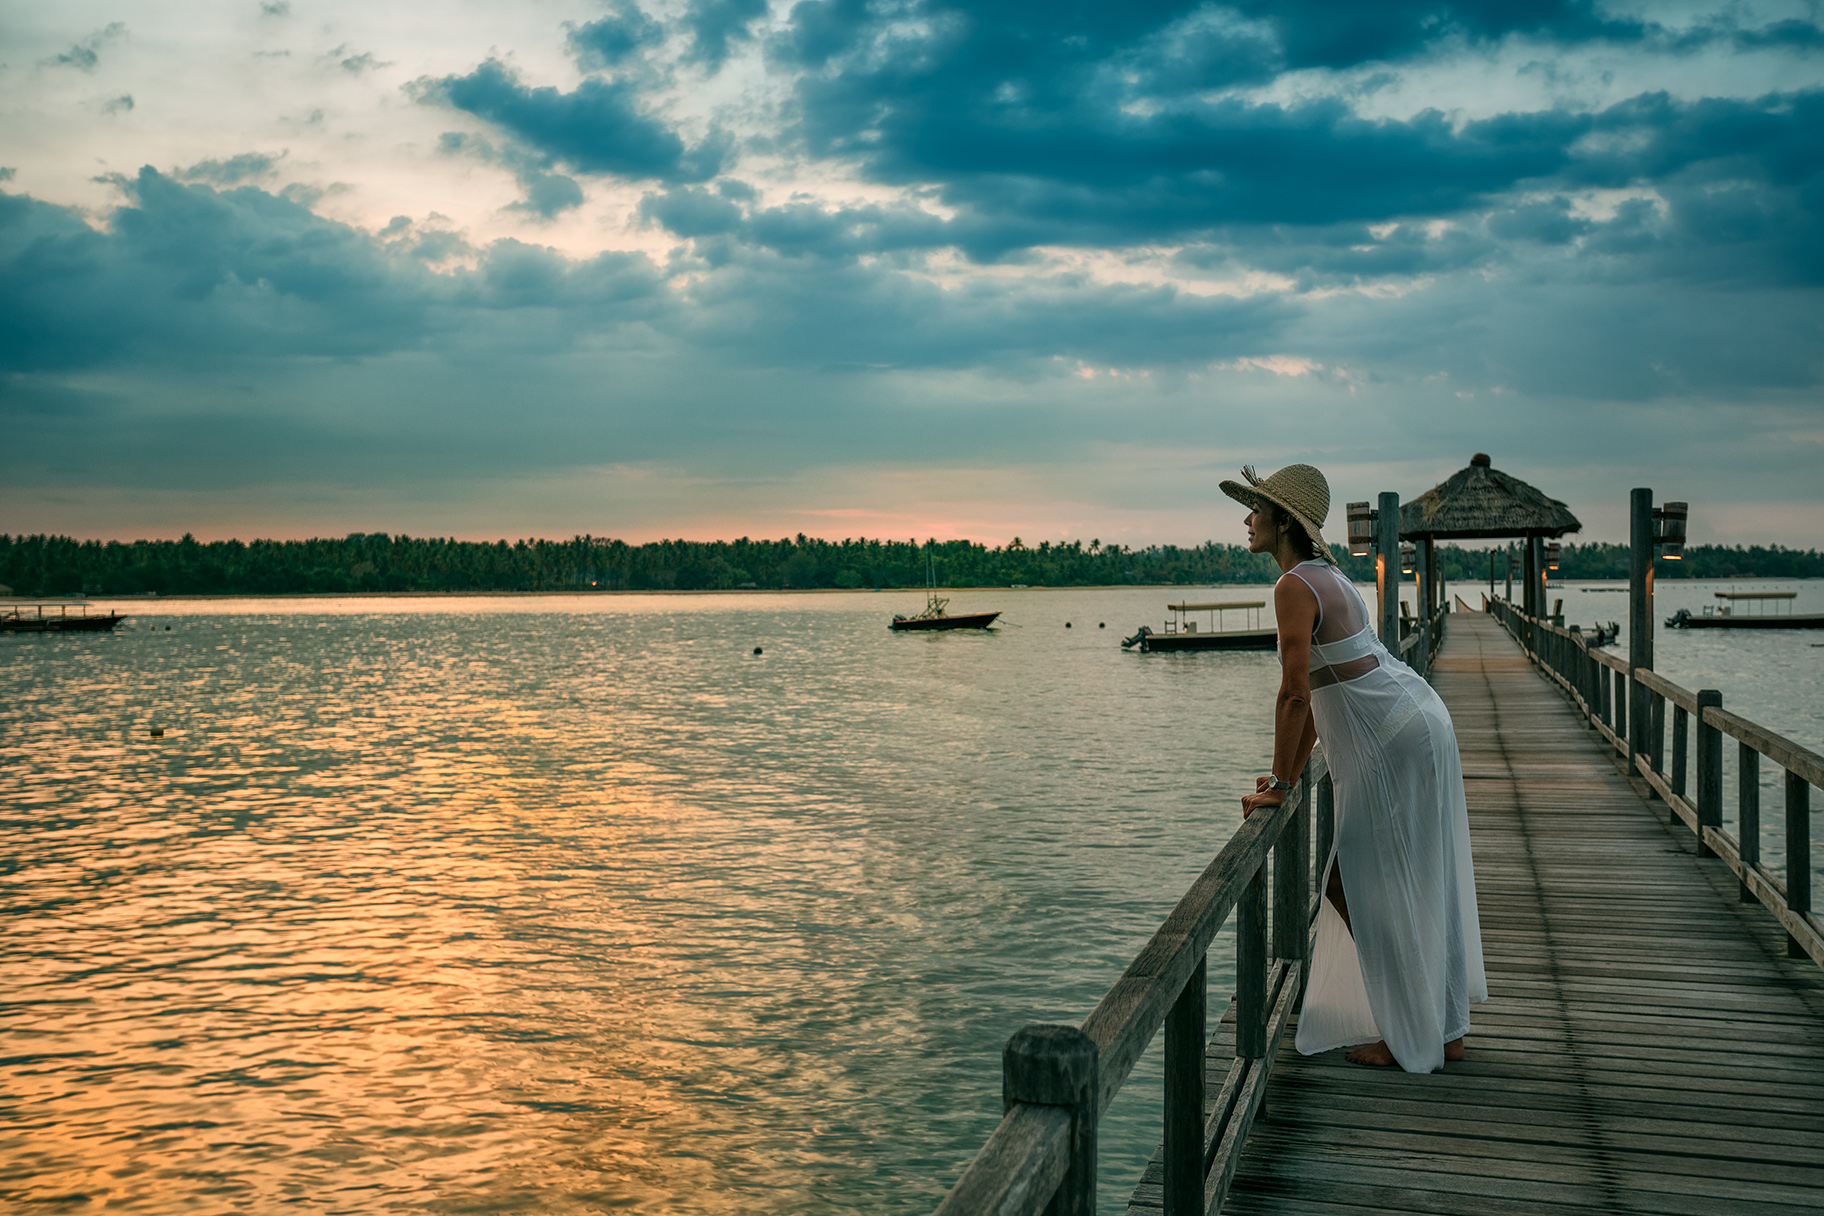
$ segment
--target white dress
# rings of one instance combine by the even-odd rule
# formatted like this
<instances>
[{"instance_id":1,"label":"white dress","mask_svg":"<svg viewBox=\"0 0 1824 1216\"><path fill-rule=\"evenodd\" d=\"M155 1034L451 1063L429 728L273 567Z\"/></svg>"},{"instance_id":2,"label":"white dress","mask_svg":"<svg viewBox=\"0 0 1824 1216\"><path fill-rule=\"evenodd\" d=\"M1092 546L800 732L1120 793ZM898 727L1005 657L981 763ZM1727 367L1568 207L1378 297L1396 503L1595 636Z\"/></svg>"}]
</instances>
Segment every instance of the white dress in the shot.
<instances>
[{"instance_id":1,"label":"white dress","mask_svg":"<svg viewBox=\"0 0 1824 1216\"><path fill-rule=\"evenodd\" d=\"M1312 712L1334 782L1335 844L1322 872L1326 884L1331 865L1338 866L1354 934L1327 898L1321 901L1314 954L1296 1037L1298 1051L1307 1054L1382 1040L1406 1072L1431 1072L1444 1065L1443 1044L1469 1032L1469 1004L1487 1000L1460 756L1448 712L1430 685L1375 638L1363 598L1334 565L1313 560L1291 570L1315 593L1321 611L1312 647Z\"/></svg>"}]
</instances>

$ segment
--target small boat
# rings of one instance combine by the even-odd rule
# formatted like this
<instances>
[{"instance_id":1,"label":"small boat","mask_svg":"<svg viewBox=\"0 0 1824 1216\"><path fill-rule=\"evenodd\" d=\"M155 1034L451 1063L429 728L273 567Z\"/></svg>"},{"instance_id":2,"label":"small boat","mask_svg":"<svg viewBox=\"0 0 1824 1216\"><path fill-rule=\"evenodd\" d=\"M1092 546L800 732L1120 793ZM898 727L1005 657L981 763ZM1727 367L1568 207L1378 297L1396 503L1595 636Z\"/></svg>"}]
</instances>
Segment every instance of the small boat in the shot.
<instances>
[{"instance_id":1,"label":"small boat","mask_svg":"<svg viewBox=\"0 0 1824 1216\"><path fill-rule=\"evenodd\" d=\"M87 602L60 602L15 604L0 607L0 631L45 633L110 631L126 617L110 611L107 615L89 615ZM67 611L72 606L82 610L74 616ZM55 608L56 614L47 613L47 609Z\"/></svg>"},{"instance_id":2,"label":"small boat","mask_svg":"<svg viewBox=\"0 0 1824 1216\"><path fill-rule=\"evenodd\" d=\"M1121 643L1124 649L1138 648L1139 652L1221 650L1271 650L1277 646L1277 627L1262 627L1260 622L1265 600L1167 604L1168 610L1174 613L1173 619L1166 621L1162 633L1145 626ZM1243 625L1237 629L1228 627L1227 612L1243 612ZM1208 629L1202 629L1194 614L1208 613Z\"/></svg>"},{"instance_id":3,"label":"small boat","mask_svg":"<svg viewBox=\"0 0 1824 1216\"><path fill-rule=\"evenodd\" d=\"M935 595L934 565L928 552L928 575L927 606L924 611L913 616L895 614L889 626L892 631L924 631L970 629L986 629L1000 616L999 611L951 616L946 611L949 599Z\"/></svg>"},{"instance_id":4,"label":"small boat","mask_svg":"<svg viewBox=\"0 0 1824 1216\"><path fill-rule=\"evenodd\" d=\"M930 596L925 611L910 617L896 614L890 623L890 629L896 631L979 629L987 629L1000 614L998 611L951 616L945 610L949 601L945 598Z\"/></svg>"},{"instance_id":5,"label":"small boat","mask_svg":"<svg viewBox=\"0 0 1824 1216\"><path fill-rule=\"evenodd\" d=\"M1717 599L1729 601L1725 604L1706 606L1701 616L1692 614L1689 609L1681 609L1666 620L1667 627L1678 629L1713 628L1754 629L1824 629L1824 614L1793 614L1790 603L1798 596L1796 591L1731 591L1714 593ZM1737 611L1738 606L1749 609L1745 612ZM1787 611L1778 611L1782 604Z\"/></svg>"},{"instance_id":6,"label":"small boat","mask_svg":"<svg viewBox=\"0 0 1824 1216\"><path fill-rule=\"evenodd\" d=\"M1612 621L1608 625L1596 624L1587 632L1582 630L1577 626L1572 626L1571 631L1579 634L1587 647L1598 647L1610 645L1619 637L1619 623Z\"/></svg>"}]
</instances>

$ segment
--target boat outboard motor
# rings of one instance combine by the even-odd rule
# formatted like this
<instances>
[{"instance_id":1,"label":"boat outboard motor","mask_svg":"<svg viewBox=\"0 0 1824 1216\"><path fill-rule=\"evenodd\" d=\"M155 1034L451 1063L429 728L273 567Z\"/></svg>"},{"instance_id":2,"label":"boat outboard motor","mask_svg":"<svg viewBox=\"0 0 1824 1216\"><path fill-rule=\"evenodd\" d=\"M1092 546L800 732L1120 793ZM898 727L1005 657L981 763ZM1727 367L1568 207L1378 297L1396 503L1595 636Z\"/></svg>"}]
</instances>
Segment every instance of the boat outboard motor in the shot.
<instances>
[{"instance_id":1,"label":"boat outboard motor","mask_svg":"<svg viewBox=\"0 0 1824 1216\"><path fill-rule=\"evenodd\" d=\"M1672 616L1666 619L1665 624L1671 628L1683 628L1692 615L1688 609L1681 608Z\"/></svg>"},{"instance_id":2,"label":"boat outboard motor","mask_svg":"<svg viewBox=\"0 0 1824 1216\"><path fill-rule=\"evenodd\" d=\"M1153 633L1150 627L1142 625L1136 633L1130 637L1123 640L1122 648L1131 648Z\"/></svg>"}]
</instances>

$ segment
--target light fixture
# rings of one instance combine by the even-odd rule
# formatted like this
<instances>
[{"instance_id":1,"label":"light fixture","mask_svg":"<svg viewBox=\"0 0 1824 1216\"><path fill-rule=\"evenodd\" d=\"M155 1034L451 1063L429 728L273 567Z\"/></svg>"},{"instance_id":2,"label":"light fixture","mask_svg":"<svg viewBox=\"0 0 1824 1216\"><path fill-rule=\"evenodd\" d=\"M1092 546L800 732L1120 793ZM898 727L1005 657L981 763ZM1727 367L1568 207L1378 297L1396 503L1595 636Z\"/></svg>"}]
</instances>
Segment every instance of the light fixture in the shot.
<instances>
[{"instance_id":1,"label":"light fixture","mask_svg":"<svg viewBox=\"0 0 1824 1216\"><path fill-rule=\"evenodd\" d=\"M1548 570L1555 571L1559 569L1562 547L1559 541L1554 540L1547 543L1545 547L1546 562Z\"/></svg>"},{"instance_id":2,"label":"light fixture","mask_svg":"<svg viewBox=\"0 0 1824 1216\"><path fill-rule=\"evenodd\" d=\"M1348 552L1355 557L1365 557L1371 552L1373 545L1373 530L1379 514L1367 501L1347 503L1348 537Z\"/></svg>"},{"instance_id":3,"label":"light fixture","mask_svg":"<svg viewBox=\"0 0 1824 1216\"><path fill-rule=\"evenodd\" d=\"M1682 551L1685 543L1688 517L1688 502L1665 502L1653 513L1658 525L1656 541L1660 557L1670 560L1682 560Z\"/></svg>"},{"instance_id":4,"label":"light fixture","mask_svg":"<svg viewBox=\"0 0 1824 1216\"><path fill-rule=\"evenodd\" d=\"M1416 549L1413 544L1404 542L1400 545L1401 571L1402 575L1415 575L1417 567Z\"/></svg>"}]
</instances>

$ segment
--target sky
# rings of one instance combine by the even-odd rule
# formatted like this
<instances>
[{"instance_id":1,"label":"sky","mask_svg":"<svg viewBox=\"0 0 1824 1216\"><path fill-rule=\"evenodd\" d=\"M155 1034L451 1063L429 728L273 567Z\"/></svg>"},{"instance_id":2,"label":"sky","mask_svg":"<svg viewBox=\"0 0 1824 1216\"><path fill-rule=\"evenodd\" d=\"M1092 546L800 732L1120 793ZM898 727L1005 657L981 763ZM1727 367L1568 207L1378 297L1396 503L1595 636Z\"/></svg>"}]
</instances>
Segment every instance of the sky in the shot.
<instances>
[{"instance_id":1,"label":"sky","mask_svg":"<svg viewBox=\"0 0 1824 1216\"><path fill-rule=\"evenodd\" d=\"M472 538L824 536L1242 543L1241 510L1216 489L1240 467L1314 463L1330 478L1334 540L1348 500L1418 495L1484 453L1574 510L1588 540L1625 540L1628 489L1690 501L1693 543L1824 545L1824 5L1815 0L1633 4L1540 0L1255 0L1203 5L913 0L421 0L406 6L326 0L0 1L0 531L102 537L297 537L379 531Z\"/></svg>"}]
</instances>

